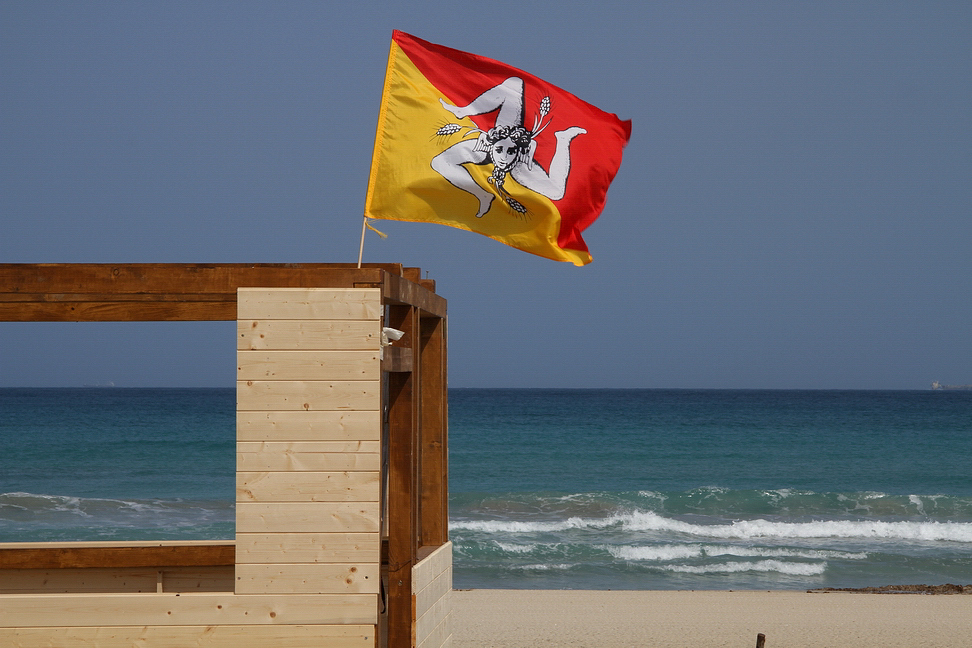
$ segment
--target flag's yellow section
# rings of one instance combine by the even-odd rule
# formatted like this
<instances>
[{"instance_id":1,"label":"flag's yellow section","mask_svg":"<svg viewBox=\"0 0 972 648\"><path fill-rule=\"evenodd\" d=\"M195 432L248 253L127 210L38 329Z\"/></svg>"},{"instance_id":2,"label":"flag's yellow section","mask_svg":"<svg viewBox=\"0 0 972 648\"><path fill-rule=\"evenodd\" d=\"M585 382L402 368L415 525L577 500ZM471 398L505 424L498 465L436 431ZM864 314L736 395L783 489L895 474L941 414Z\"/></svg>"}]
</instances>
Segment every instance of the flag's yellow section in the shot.
<instances>
[{"instance_id":1,"label":"flag's yellow section","mask_svg":"<svg viewBox=\"0 0 972 648\"><path fill-rule=\"evenodd\" d=\"M456 137L436 133L449 124L458 124L464 133L477 130L476 124L469 118L458 119L441 105L440 99L452 104L413 64L393 39L387 68L364 214L370 218L443 224L479 233L516 248L549 258L583 265L592 261L588 252L560 248L557 243L561 222L560 213L551 200L536 192L523 188L508 174L503 188L525 208L525 214L513 209L498 196L484 215L476 217L480 204L475 196L451 184L431 167L432 159L457 141ZM476 183L486 191L496 192L487 180L492 172L492 165L467 163L463 165Z\"/></svg>"}]
</instances>

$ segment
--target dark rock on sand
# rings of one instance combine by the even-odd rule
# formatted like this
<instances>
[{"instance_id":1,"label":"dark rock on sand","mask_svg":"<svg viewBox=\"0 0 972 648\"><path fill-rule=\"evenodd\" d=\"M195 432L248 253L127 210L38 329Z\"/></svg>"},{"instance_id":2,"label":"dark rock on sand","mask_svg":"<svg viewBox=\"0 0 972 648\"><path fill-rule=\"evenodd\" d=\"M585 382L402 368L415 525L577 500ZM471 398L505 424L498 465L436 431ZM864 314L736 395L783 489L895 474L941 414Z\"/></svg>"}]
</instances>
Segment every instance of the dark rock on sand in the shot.
<instances>
[{"instance_id":1,"label":"dark rock on sand","mask_svg":"<svg viewBox=\"0 0 972 648\"><path fill-rule=\"evenodd\" d=\"M826 592L841 592L887 594L927 594L931 595L948 594L967 594L972 595L972 585L957 585L953 584L933 585L917 584L919 585L892 585L877 587L851 588L821 588L808 590L809 593Z\"/></svg>"}]
</instances>

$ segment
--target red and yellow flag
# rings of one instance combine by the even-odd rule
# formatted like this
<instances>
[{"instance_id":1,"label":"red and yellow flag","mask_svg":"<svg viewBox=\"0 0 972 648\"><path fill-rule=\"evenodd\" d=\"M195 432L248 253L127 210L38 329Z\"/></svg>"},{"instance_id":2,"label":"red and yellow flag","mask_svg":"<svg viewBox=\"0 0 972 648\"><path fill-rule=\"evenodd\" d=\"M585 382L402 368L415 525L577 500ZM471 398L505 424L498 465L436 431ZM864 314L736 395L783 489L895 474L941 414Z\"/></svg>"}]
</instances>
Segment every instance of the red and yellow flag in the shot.
<instances>
[{"instance_id":1,"label":"red and yellow flag","mask_svg":"<svg viewBox=\"0 0 972 648\"><path fill-rule=\"evenodd\" d=\"M623 149L630 137L631 122L619 119L528 73L487 58L433 44L395 30L388 61L364 214L369 218L437 223L477 232L511 246L543 257L584 265L592 260L580 233L598 217L605 203L607 191L620 166Z\"/></svg>"}]
</instances>

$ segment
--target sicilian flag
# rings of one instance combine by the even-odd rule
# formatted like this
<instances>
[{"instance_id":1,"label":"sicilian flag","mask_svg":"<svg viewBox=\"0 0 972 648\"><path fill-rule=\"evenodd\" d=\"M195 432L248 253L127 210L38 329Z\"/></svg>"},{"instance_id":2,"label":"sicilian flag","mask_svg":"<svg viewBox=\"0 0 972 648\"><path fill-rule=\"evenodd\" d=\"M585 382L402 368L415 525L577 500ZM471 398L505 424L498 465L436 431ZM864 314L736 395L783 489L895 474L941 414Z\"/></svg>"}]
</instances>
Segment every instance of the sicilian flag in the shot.
<instances>
[{"instance_id":1,"label":"sicilian flag","mask_svg":"<svg viewBox=\"0 0 972 648\"><path fill-rule=\"evenodd\" d=\"M532 75L494 60L433 44L397 30L393 33L381 104L365 208L366 218L439 223L479 233L508 245L547 258L584 265L592 260L581 234L599 215L605 204L608 187L619 169L623 149L630 137L631 122L619 119Z\"/></svg>"}]
</instances>

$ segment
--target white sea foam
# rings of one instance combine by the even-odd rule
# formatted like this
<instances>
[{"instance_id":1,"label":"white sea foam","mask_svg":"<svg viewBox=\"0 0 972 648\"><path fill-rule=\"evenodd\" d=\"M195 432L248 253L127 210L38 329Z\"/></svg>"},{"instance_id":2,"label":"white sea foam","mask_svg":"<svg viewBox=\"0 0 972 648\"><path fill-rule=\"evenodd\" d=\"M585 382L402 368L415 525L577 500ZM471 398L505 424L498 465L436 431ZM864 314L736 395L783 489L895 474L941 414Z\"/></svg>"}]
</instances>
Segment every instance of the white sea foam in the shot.
<instances>
[{"instance_id":1,"label":"white sea foam","mask_svg":"<svg viewBox=\"0 0 972 648\"><path fill-rule=\"evenodd\" d=\"M133 529L190 529L204 524L232 522L234 506L231 502L219 501L149 500L129 500L51 495L17 492L0 494L0 523L5 521L15 526L28 524L35 528L56 528L73 529L81 527L97 528L107 535L120 528Z\"/></svg>"},{"instance_id":2,"label":"white sea foam","mask_svg":"<svg viewBox=\"0 0 972 648\"><path fill-rule=\"evenodd\" d=\"M643 491L638 491L638 496L642 498L649 499L653 499L658 500L661 504L668 500L668 496L664 494L659 492L642 490Z\"/></svg>"},{"instance_id":3,"label":"white sea foam","mask_svg":"<svg viewBox=\"0 0 972 648\"><path fill-rule=\"evenodd\" d=\"M972 543L972 523L913 522L907 521L890 522L876 521L825 520L806 522L775 522L762 519L741 521L719 525L700 525L666 518L650 512L638 512L628 515L621 523L626 530L673 532L693 536L732 539L777 538L868 538L925 541L944 541Z\"/></svg>"},{"instance_id":4,"label":"white sea foam","mask_svg":"<svg viewBox=\"0 0 972 648\"><path fill-rule=\"evenodd\" d=\"M916 495L909 495L909 501L916 506L918 513L923 515L925 514L923 502L922 502L921 498Z\"/></svg>"},{"instance_id":5,"label":"white sea foam","mask_svg":"<svg viewBox=\"0 0 972 648\"><path fill-rule=\"evenodd\" d=\"M517 544L501 542L496 541L495 544L502 550L509 553L522 554L530 553L536 550L538 546L537 544Z\"/></svg>"},{"instance_id":6,"label":"white sea foam","mask_svg":"<svg viewBox=\"0 0 972 648\"><path fill-rule=\"evenodd\" d=\"M858 560L866 560L869 555L865 552L845 552L829 550L799 549L764 547L746 547L722 545L707 545L695 544L677 545L665 544L661 545L635 546L627 545L601 547L618 559L633 561L666 561L690 558L722 556L754 557L761 558L797 558L817 560L835 559Z\"/></svg>"},{"instance_id":7,"label":"white sea foam","mask_svg":"<svg viewBox=\"0 0 972 648\"><path fill-rule=\"evenodd\" d=\"M51 512L60 513L67 513L81 517L91 517L83 508L82 498L77 497L28 493L22 492L0 493L0 507L20 510L34 514ZM85 502L92 502L97 501L92 499L86 499Z\"/></svg>"},{"instance_id":8,"label":"white sea foam","mask_svg":"<svg viewBox=\"0 0 972 648\"><path fill-rule=\"evenodd\" d=\"M525 571L542 571L565 570L571 569L575 565L563 563L557 564L536 563L538 564L519 565L510 568L514 570Z\"/></svg>"},{"instance_id":9,"label":"white sea foam","mask_svg":"<svg viewBox=\"0 0 972 648\"><path fill-rule=\"evenodd\" d=\"M653 546L603 546L615 558L632 561L665 561L701 557L702 549L700 545L657 545Z\"/></svg>"},{"instance_id":10,"label":"white sea foam","mask_svg":"<svg viewBox=\"0 0 972 648\"><path fill-rule=\"evenodd\" d=\"M846 552L830 550L812 549L808 550L800 549L764 547L751 547L706 545L701 549L705 555L710 557L727 555L745 557L824 559L865 560L869 557L866 552Z\"/></svg>"},{"instance_id":11,"label":"white sea foam","mask_svg":"<svg viewBox=\"0 0 972 648\"><path fill-rule=\"evenodd\" d=\"M885 492L870 491L862 493L863 499L868 500L882 499L888 496Z\"/></svg>"},{"instance_id":12,"label":"white sea foam","mask_svg":"<svg viewBox=\"0 0 972 648\"><path fill-rule=\"evenodd\" d=\"M533 522L498 520L488 520L474 521L450 521L450 530L465 530L489 533L509 533L518 534L552 532L583 526L583 524L571 525L571 520L548 522Z\"/></svg>"},{"instance_id":13,"label":"white sea foam","mask_svg":"<svg viewBox=\"0 0 972 648\"><path fill-rule=\"evenodd\" d=\"M823 574L826 569L826 563L795 563L776 560L762 560L751 562L731 562L703 565L667 565L659 568L669 571L679 573L702 574L756 572L770 572L796 576L814 576Z\"/></svg>"},{"instance_id":14,"label":"white sea foam","mask_svg":"<svg viewBox=\"0 0 972 648\"><path fill-rule=\"evenodd\" d=\"M599 529L617 525L618 521L616 517L602 518L588 518L572 517L565 520L543 521L481 520L450 521L450 530L466 530L490 533L545 533L563 531L570 529Z\"/></svg>"},{"instance_id":15,"label":"white sea foam","mask_svg":"<svg viewBox=\"0 0 972 648\"><path fill-rule=\"evenodd\" d=\"M892 522L860 520L822 520L806 522L779 522L762 519L737 521L727 524L704 525L667 518L652 512L631 512L603 518L586 518L572 517L565 520L547 521L517 521L503 520L455 521L451 523L451 529L495 533L526 534L560 532L572 529L602 529L617 527L625 531L673 533L691 537L728 539L849 538L972 543L972 523L896 521Z\"/></svg>"}]
</instances>

